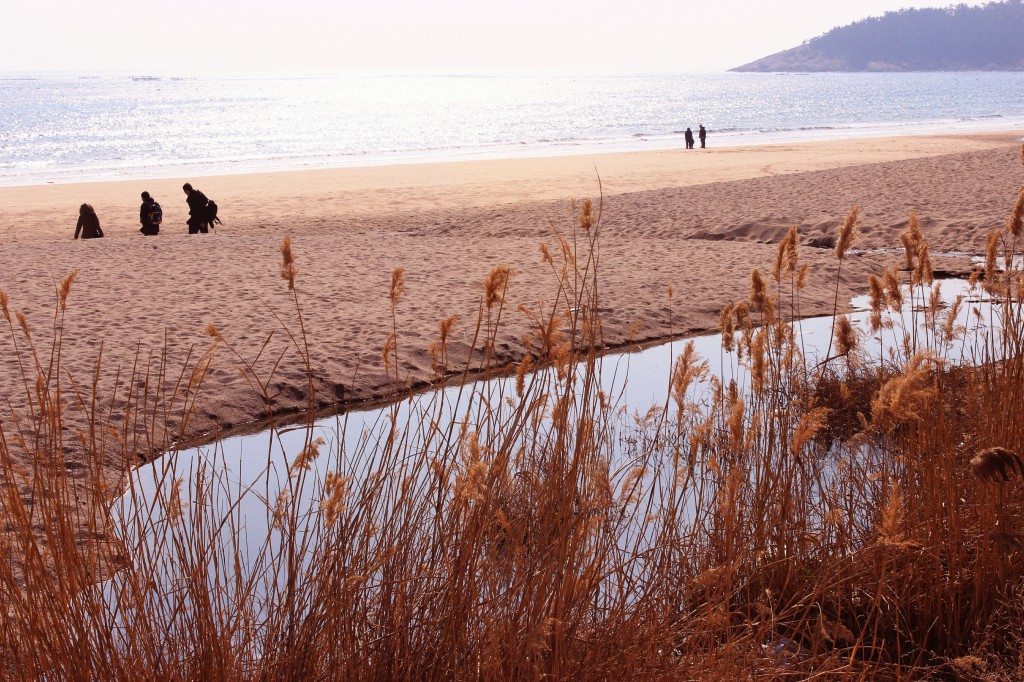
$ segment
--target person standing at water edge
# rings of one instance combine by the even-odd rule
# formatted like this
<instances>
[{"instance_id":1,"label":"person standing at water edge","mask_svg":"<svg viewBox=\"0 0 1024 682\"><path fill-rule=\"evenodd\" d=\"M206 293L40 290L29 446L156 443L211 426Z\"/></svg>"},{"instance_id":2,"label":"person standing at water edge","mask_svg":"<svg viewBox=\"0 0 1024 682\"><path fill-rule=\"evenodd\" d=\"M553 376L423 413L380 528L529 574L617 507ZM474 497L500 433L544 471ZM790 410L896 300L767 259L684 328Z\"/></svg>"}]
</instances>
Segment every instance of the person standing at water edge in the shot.
<instances>
[{"instance_id":1,"label":"person standing at water edge","mask_svg":"<svg viewBox=\"0 0 1024 682\"><path fill-rule=\"evenodd\" d=\"M140 232L146 236L153 236L159 234L159 226L162 221L162 210L158 203L152 198L148 192L144 191L141 195L143 202L140 208L140 219L141 225Z\"/></svg>"},{"instance_id":2,"label":"person standing at water edge","mask_svg":"<svg viewBox=\"0 0 1024 682\"><path fill-rule=\"evenodd\" d=\"M705 142L707 133L705 127L700 123L698 135L702 149L705 148Z\"/></svg>"},{"instance_id":3,"label":"person standing at water edge","mask_svg":"<svg viewBox=\"0 0 1024 682\"><path fill-rule=\"evenodd\" d=\"M688 127L685 131L684 137L687 149L694 149L694 137L691 129Z\"/></svg>"},{"instance_id":4,"label":"person standing at water edge","mask_svg":"<svg viewBox=\"0 0 1024 682\"><path fill-rule=\"evenodd\" d=\"M189 227L188 234L204 233L208 233L207 207L208 199L202 192L193 188L190 183L183 184L183 190L187 196L186 202L189 207L189 219L187 223Z\"/></svg>"},{"instance_id":5,"label":"person standing at water edge","mask_svg":"<svg viewBox=\"0 0 1024 682\"><path fill-rule=\"evenodd\" d=\"M100 238L104 236L97 214L91 205L85 204L80 205L80 213L76 228L74 235L74 239L79 239L80 233L82 239Z\"/></svg>"}]
</instances>

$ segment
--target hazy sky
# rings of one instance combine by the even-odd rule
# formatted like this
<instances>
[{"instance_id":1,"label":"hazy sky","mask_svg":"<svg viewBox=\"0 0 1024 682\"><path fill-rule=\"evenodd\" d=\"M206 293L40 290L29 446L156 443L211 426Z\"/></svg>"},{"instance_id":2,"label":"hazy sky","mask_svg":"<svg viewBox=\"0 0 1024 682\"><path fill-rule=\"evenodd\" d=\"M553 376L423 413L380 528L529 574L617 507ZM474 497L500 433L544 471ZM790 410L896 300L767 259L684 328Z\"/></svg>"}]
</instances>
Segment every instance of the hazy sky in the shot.
<instances>
[{"instance_id":1,"label":"hazy sky","mask_svg":"<svg viewBox=\"0 0 1024 682\"><path fill-rule=\"evenodd\" d=\"M950 3L909 0L862 0L853 3L834 0L710 0L703 4L666 0L356 0L246 0L177 0L171 3L134 0L3 0L0 14L0 71L65 70L115 70L135 73L281 69L294 70L389 69L593 68L603 70L660 70L721 71L796 45L836 26L904 7L944 6Z\"/></svg>"}]
</instances>

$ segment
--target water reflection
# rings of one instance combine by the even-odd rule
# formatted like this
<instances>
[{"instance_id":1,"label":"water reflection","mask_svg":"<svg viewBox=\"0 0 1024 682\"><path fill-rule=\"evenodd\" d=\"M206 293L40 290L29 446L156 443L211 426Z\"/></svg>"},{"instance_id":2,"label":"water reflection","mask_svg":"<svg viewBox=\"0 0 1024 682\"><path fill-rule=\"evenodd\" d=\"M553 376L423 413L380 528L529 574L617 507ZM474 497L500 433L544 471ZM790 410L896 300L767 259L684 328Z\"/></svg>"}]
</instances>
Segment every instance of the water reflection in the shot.
<instances>
[{"instance_id":1,"label":"water reflection","mask_svg":"<svg viewBox=\"0 0 1024 682\"><path fill-rule=\"evenodd\" d=\"M224 565L240 571L276 564L289 547L284 541L298 533L300 554L316 546L322 529L320 504L329 478L337 476L375 484L358 488L363 496L373 487L387 494L351 499L346 504L361 508L369 527L385 525L394 501L432 494L430 471L422 463L454 461L461 453L451 451L452 435L470 426L484 443L500 436L508 452L545 446L536 439L559 437L551 425L550 387L560 383L553 368L526 377L535 387L523 394L538 403L522 410L515 376L439 388L378 409L358 411L319 420L310 428L320 456L310 458L310 434L305 427L288 427L224 439L212 444L169 454L135 471L128 491L113 508L116 519L124 528L126 543L154 572L150 579L172 591L186 589L182 565L210 565L208 579L221 585ZM977 362L976 351L999 326L991 301L962 280L946 280L938 285L944 310L927 312L928 290L907 291L903 311L882 313L883 327L872 333L867 297L853 299L851 321L860 330L865 354L897 363L917 338L951 362ZM600 428L610 479L620 482L634 464L635 439L646 435L635 427L652 409L669 407L673 364L690 340L681 340L638 351L609 355L599 360L600 387L619 419ZM708 374L747 393L751 374L735 352L724 351L720 334L692 338L695 351L707 362ZM807 366L820 365L831 347L834 319L826 316L793 323ZM249 594L259 602L273 603L271 596L283 589L284 571L250 576L257 586ZM710 383L706 378L689 386L689 400L697 406L711 404ZM619 539L620 545L638 548L651 542L642 527L631 527ZM957 342L943 344L929 336L936 327L963 327ZM123 587L120 576L102 586L112 605ZM692 518L693 509L685 499L675 506L685 520ZM964 297L954 320L934 319L951 313L950 303ZM186 509L201 503L204 513L180 513L179 504ZM184 546L172 537L193 538L193 546ZM525 428L524 419L536 419L533 430ZM312 557L303 554L297 560L305 567ZM711 473L691 470L694 479ZM223 598L234 599L230 586ZM835 359L839 369L846 360ZM197 550L211 556L196 557Z\"/></svg>"}]
</instances>

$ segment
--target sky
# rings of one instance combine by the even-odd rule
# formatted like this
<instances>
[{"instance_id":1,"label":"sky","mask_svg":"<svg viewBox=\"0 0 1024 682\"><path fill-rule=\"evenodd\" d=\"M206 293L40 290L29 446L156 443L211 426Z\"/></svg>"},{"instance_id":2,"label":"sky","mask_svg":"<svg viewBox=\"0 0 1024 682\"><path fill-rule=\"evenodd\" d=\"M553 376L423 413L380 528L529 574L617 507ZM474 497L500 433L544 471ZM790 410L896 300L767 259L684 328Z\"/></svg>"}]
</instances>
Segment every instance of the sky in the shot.
<instances>
[{"instance_id":1,"label":"sky","mask_svg":"<svg viewBox=\"0 0 1024 682\"><path fill-rule=\"evenodd\" d=\"M639 71L721 71L797 45L838 26L906 7L948 6L949 1L861 0L855 3L836 0L712 0L701 4L676 0L415 0L247 0L175 0L4 0L0 15L0 71L123 71L135 74L240 71L440 70L461 71L536 69L570 69L620 72Z\"/></svg>"}]
</instances>

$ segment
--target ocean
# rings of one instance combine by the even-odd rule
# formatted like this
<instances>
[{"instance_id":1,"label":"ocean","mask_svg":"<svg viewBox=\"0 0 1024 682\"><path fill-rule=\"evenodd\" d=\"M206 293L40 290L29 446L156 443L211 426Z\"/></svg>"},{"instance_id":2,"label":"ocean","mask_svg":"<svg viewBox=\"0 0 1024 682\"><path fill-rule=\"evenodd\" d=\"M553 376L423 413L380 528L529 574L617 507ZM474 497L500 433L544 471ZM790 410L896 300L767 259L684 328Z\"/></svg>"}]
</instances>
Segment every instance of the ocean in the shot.
<instances>
[{"instance_id":1,"label":"ocean","mask_svg":"<svg viewBox=\"0 0 1024 682\"><path fill-rule=\"evenodd\" d=\"M0 185L27 185L135 178L160 178L436 161L681 148L684 129L706 125L710 147L893 135L1024 129L1024 72L833 74L608 74L532 73L255 74L203 75L0 73Z\"/></svg>"}]
</instances>

